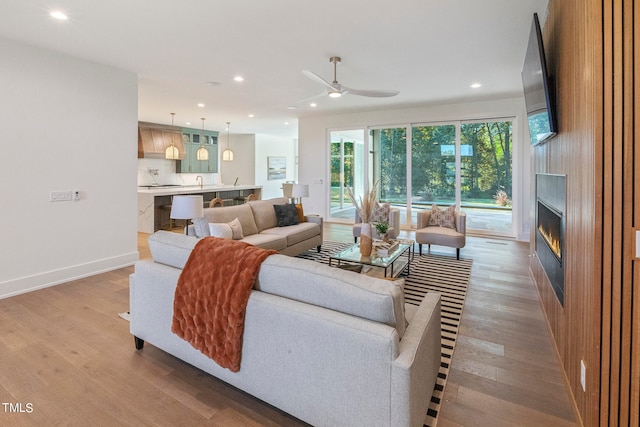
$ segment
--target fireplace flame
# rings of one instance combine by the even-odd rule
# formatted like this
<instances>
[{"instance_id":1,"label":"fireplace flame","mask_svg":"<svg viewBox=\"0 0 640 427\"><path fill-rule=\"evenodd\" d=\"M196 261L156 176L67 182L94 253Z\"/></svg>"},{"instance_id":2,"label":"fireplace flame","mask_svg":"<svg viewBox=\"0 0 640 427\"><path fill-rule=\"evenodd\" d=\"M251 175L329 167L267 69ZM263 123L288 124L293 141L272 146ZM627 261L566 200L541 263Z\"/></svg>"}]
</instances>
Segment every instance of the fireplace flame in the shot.
<instances>
[{"instance_id":1,"label":"fireplace flame","mask_svg":"<svg viewBox=\"0 0 640 427\"><path fill-rule=\"evenodd\" d=\"M558 258L560 261L562 258L562 252L561 245L560 241L551 235L544 229L542 225L538 225L538 230L546 242L549 247L552 251Z\"/></svg>"}]
</instances>

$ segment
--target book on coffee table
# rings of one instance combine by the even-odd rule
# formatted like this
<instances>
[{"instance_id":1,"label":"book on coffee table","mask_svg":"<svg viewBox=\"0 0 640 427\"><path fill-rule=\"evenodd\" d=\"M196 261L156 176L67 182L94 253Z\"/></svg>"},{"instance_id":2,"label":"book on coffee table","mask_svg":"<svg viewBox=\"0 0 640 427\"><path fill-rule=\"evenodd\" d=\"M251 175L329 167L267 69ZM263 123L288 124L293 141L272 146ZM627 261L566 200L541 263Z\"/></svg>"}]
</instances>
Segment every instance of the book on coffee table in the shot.
<instances>
[{"instance_id":1,"label":"book on coffee table","mask_svg":"<svg viewBox=\"0 0 640 427\"><path fill-rule=\"evenodd\" d=\"M399 246L399 242L395 241L386 242L384 241L375 241L374 246L378 257L387 257L396 250Z\"/></svg>"}]
</instances>

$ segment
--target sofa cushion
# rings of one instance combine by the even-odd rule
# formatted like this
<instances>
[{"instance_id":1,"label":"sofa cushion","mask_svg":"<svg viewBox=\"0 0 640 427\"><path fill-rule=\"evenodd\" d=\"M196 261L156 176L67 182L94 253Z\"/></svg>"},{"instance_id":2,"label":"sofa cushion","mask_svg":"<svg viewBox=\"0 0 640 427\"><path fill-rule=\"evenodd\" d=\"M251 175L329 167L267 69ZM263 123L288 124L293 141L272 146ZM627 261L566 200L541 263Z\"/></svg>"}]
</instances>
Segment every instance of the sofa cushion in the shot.
<instances>
[{"instance_id":1,"label":"sofa cushion","mask_svg":"<svg viewBox=\"0 0 640 427\"><path fill-rule=\"evenodd\" d=\"M193 227L194 232L196 237L200 238L210 236L209 221L206 217L196 218L192 219Z\"/></svg>"},{"instance_id":2,"label":"sofa cushion","mask_svg":"<svg viewBox=\"0 0 640 427\"><path fill-rule=\"evenodd\" d=\"M428 226L436 226L455 229L456 228L455 221L455 205L452 205L443 210L436 205L432 204L431 214L428 221Z\"/></svg>"},{"instance_id":3,"label":"sofa cushion","mask_svg":"<svg viewBox=\"0 0 640 427\"><path fill-rule=\"evenodd\" d=\"M205 237L209 235L208 223L229 223L237 218L240 221L243 235L245 236L258 233L252 210L246 203L242 205L230 206L204 209L204 216L193 220L197 237Z\"/></svg>"},{"instance_id":4,"label":"sofa cushion","mask_svg":"<svg viewBox=\"0 0 640 427\"><path fill-rule=\"evenodd\" d=\"M319 234L319 229L320 225L316 223L306 222L286 227L276 227L264 230L261 234L267 234L277 236L281 236L285 238L288 246L292 246L300 242L310 239Z\"/></svg>"},{"instance_id":5,"label":"sofa cushion","mask_svg":"<svg viewBox=\"0 0 640 427\"><path fill-rule=\"evenodd\" d=\"M233 232L230 224L226 223L209 223L209 230L210 236L222 238L227 239L233 239Z\"/></svg>"},{"instance_id":6,"label":"sofa cushion","mask_svg":"<svg viewBox=\"0 0 640 427\"><path fill-rule=\"evenodd\" d=\"M390 211L390 203L375 203L371 215L370 222L374 223L381 222L385 222L389 223Z\"/></svg>"},{"instance_id":7,"label":"sofa cushion","mask_svg":"<svg viewBox=\"0 0 640 427\"><path fill-rule=\"evenodd\" d=\"M261 232L266 229L276 227L278 226L278 224L275 211L273 207L275 205L281 205L287 203L288 199L284 197L264 200L252 201L247 204L252 211L255 222L257 228L257 232Z\"/></svg>"},{"instance_id":8,"label":"sofa cushion","mask_svg":"<svg viewBox=\"0 0 640 427\"><path fill-rule=\"evenodd\" d=\"M192 250L198 241L196 237L160 230L148 237L149 250L155 262L171 266L175 268L182 269L190 255Z\"/></svg>"},{"instance_id":9,"label":"sofa cushion","mask_svg":"<svg viewBox=\"0 0 640 427\"><path fill-rule=\"evenodd\" d=\"M303 207L301 203L297 203L299 204L295 204L297 210L298 216L298 221L299 223L307 221L306 220L306 216L305 218Z\"/></svg>"},{"instance_id":10,"label":"sofa cushion","mask_svg":"<svg viewBox=\"0 0 640 427\"><path fill-rule=\"evenodd\" d=\"M258 234L247 236L241 241L266 249L272 249L280 251L287 248L287 241L286 236L273 235L262 233L258 233Z\"/></svg>"},{"instance_id":11,"label":"sofa cushion","mask_svg":"<svg viewBox=\"0 0 640 427\"><path fill-rule=\"evenodd\" d=\"M284 227L298 224L298 212L294 204L283 204L281 205L273 205L277 219L277 223L278 227Z\"/></svg>"},{"instance_id":12,"label":"sofa cushion","mask_svg":"<svg viewBox=\"0 0 640 427\"><path fill-rule=\"evenodd\" d=\"M331 267L315 262L282 255L272 255L263 262L256 282L255 289L268 293L323 307L388 325L396 329L401 338L404 333L405 327L403 280L391 281L370 277Z\"/></svg>"}]
</instances>

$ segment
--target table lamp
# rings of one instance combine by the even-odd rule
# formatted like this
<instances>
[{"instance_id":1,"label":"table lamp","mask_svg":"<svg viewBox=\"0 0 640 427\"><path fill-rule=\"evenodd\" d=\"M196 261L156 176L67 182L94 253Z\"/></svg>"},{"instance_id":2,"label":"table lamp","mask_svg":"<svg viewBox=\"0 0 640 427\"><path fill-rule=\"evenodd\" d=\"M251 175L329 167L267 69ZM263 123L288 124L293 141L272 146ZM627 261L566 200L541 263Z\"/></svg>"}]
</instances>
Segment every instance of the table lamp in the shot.
<instances>
[{"instance_id":1,"label":"table lamp","mask_svg":"<svg viewBox=\"0 0 640 427\"><path fill-rule=\"evenodd\" d=\"M170 215L170 219L182 219L187 220L187 226L185 226L185 234L188 234L188 220L201 217L204 215L203 210L203 195L185 195L181 196L173 196L172 205Z\"/></svg>"},{"instance_id":2,"label":"table lamp","mask_svg":"<svg viewBox=\"0 0 640 427\"><path fill-rule=\"evenodd\" d=\"M305 184L293 184L293 187L291 193L291 198L293 198L295 204L295 199L298 199L300 204L301 202L301 198L304 197L309 197L309 186Z\"/></svg>"}]
</instances>

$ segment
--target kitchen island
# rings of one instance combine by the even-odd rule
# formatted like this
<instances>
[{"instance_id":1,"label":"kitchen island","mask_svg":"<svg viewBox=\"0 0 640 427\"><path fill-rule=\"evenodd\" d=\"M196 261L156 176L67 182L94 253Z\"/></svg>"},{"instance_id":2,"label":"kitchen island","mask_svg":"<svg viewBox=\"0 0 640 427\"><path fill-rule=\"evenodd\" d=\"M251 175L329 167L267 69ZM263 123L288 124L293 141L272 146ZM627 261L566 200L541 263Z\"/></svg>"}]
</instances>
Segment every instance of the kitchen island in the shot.
<instances>
[{"instance_id":1,"label":"kitchen island","mask_svg":"<svg viewBox=\"0 0 640 427\"><path fill-rule=\"evenodd\" d=\"M262 186L236 185L206 185L202 186L195 185L191 186L144 186L138 188L138 232L151 233L161 229L171 229L170 213L173 196L178 195L202 195L205 208L209 206L209 201L220 197L224 202L225 206L244 203L244 198L251 194L255 194L257 198L261 198Z\"/></svg>"}]
</instances>

